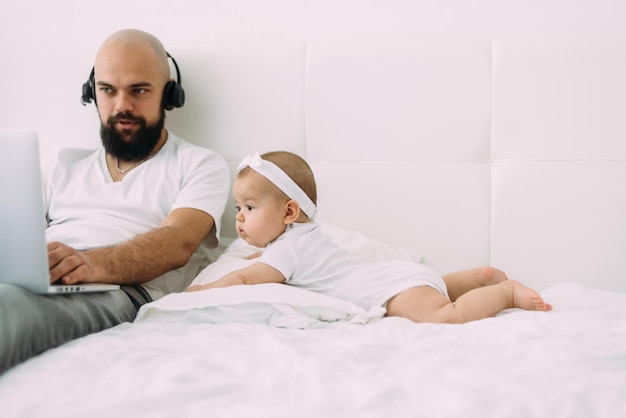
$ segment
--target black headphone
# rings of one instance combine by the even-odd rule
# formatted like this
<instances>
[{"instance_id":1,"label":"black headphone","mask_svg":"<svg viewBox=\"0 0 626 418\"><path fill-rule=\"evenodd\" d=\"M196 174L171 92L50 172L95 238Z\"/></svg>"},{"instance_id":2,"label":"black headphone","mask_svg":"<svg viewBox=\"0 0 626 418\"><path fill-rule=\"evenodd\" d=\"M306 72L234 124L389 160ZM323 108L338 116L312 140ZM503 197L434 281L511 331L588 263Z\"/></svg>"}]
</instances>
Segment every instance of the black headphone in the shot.
<instances>
[{"instance_id":1,"label":"black headphone","mask_svg":"<svg viewBox=\"0 0 626 418\"><path fill-rule=\"evenodd\" d=\"M162 107L167 110L171 110L175 108L179 108L183 106L185 101L185 93L182 84L180 71L176 61L170 54L166 52L167 56L172 62L176 70L177 80L175 81L169 80L164 87L162 102ZM82 86L81 102L84 106L92 101L92 99L97 106L95 88L95 69L93 66L88 79Z\"/></svg>"}]
</instances>

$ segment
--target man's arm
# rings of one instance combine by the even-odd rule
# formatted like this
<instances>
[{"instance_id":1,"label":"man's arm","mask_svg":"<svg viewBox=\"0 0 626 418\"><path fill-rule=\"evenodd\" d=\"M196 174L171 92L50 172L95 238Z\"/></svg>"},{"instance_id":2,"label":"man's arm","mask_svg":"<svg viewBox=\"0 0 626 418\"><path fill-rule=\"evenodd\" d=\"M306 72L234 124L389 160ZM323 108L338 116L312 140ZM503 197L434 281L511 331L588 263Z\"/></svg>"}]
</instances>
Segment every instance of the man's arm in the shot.
<instances>
[{"instance_id":1,"label":"man's arm","mask_svg":"<svg viewBox=\"0 0 626 418\"><path fill-rule=\"evenodd\" d=\"M244 268L234 271L215 281L204 285L197 285L191 286L186 290L190 292L215 288L226 287L236 285L249 285L267 283L281 283L285 281L284 275L278 270L262 262L258 262Z\"/></svg>"},{"instance_id":2,"label":"man's arm","mask_svg":"<svg viewBox=\"0 0 626 418\"><path fill-rule=\"evenodd\" d=\"M195 250L213 229L215 224L212 216L199 210L188 208L181 208L173 211L165 218L160 227L145 233L125 242L116 245L83 251L78 251L62 243L54 242L48 244L48 253L50 268L50 283L60 280L67 285L81 282L96 282L126 284L133 284L146 282L186 264Z\"/></svg>"}]
</instances>

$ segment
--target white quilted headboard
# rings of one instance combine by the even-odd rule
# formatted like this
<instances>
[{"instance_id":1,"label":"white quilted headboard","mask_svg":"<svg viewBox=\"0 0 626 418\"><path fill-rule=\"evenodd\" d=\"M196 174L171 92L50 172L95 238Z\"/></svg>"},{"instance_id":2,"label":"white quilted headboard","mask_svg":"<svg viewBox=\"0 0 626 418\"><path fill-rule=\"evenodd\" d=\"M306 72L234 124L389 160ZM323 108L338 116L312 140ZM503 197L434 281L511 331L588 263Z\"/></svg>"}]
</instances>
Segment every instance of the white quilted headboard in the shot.
<instances>
[{"instance_id":1,"label":"white quilted headboard","mask_svg":"<svg viewBox=\"0 0 626 418\"><path fill-rule=\"evenodd\" d=\"M626 79L626 37L532 37L495 39L489 43L465 40L384 42L380 43L311 43L307 49L305 79L306 150L320 185L320 218L366 232L391 243L423 253L425 263L445 272L491 263L538 288L564 281L575 281L594 286L626 290Z\"/></svg>"},{"instance_id":2,"label":"white quilted headboard","mask_svg":"<svg viewBox=\"0 0 626 418\"><path fill-rule=\"evenodd\" d=\"M265 36L200 36L164 26L144 27L161 38L180 66L187 95L185 107L168 114L167 126L180 137L223 153L233 170L243 156L255 151L290 150L305 156L313 167L319 186L319 219L362 232L391 244L423 255L425 263L444 273L490 263L539 290L566 280L609 290L626 291L626 30L600 34L568 26L558 33L487 33L470 28L450 30L443 36L409 31L409 19L397 17L399 28L393 37L393 19L387 14L386 32L350 37L333 27L323 36L279 36L269 28ZM102 28L85 43L26 45L5 40L0 46L4 63L1 80L0 125L28 125L39 131L43 154L56 145L97 146L98 122L95 109L79 105L79 88L88 76L99 42L115 28ZM224 234L234 236L232 203L224 217ZM402 1L405 12L416 7ZM348 16L348 5L337 16ZM612 22L610 11L601 15ZM321 19L321 12L310 19Z\"/></svg>"}]
</instances>

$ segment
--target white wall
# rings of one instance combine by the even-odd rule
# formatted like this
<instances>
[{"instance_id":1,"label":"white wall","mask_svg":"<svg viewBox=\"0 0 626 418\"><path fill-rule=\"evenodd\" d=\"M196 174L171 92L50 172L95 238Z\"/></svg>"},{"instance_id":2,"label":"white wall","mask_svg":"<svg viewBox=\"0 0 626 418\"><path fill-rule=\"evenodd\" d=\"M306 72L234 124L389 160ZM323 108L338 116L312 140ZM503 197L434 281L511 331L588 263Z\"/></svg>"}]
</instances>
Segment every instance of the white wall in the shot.
<instances>
[{"instance_id":1,"label":"white wall","mask_svg":"<svg viewBox=\"0 0 626 418\"><path fill-rule=\"evenodd\" d=\"M320 40L325 38L374 36L459 35L506 35L562 33L577 33L624 30L626 6L622 0L181 0L175 2L159 0L111 0L101 3L78 0L24 0L9 2L5 0L2 6L3 25L0 29L0 46L58 45L95 46L113 30L126 27L138 27L157 34L169 46L200 42L216 38Z\"/></svg>"},{"instance_id":2,"label":"white wall","mask_svg":"<svg viewBox=\"0 0 626 418\"><path fill-rule=\"evenodd\" d=\"M189 101L199 106L172 111L167 125L181 135L198 131L197 126L214 105L210 97L194 97L193 83L193 55L204 48L232 43L234 52L243 45L253 48L255 42L276 41L302 44L307 40L432 37L483 37L537 34L575 34L620 32L626 30L626 2L615 0L312 0L180 0L175 2L159 0L111 0L100 3L77 0L23 0L11 2L4 0L0 8L2 23L0 27L0 93L0 125L29 125L40 133L42 150L44 154L54 145L97 146L98 121L94 107L83 108L79 103L80 87L88 76L98 45L112 32L122 28L133 27L149 31L159 37L180 64Z\"/></svg>"}]
</instances>

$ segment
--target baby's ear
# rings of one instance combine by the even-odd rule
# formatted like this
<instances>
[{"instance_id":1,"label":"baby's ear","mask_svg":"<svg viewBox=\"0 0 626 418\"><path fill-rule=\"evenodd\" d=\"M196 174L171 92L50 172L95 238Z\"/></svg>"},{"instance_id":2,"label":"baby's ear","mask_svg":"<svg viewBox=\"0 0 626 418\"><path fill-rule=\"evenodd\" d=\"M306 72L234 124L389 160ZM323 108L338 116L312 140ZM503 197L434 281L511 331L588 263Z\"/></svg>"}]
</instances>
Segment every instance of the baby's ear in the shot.
<instances>
[{"instance_id":1,"label":"baby's ear","mask_svg":"<svg viewBox=\"0 0 626 418\"><path fill-rule=\"evenodd\" d=\"M289 200L285 206L285 211L284 224L287 225L296 222L300 214L300 208L298 203L294 200Z\"/></svg>"}]
</instances>

